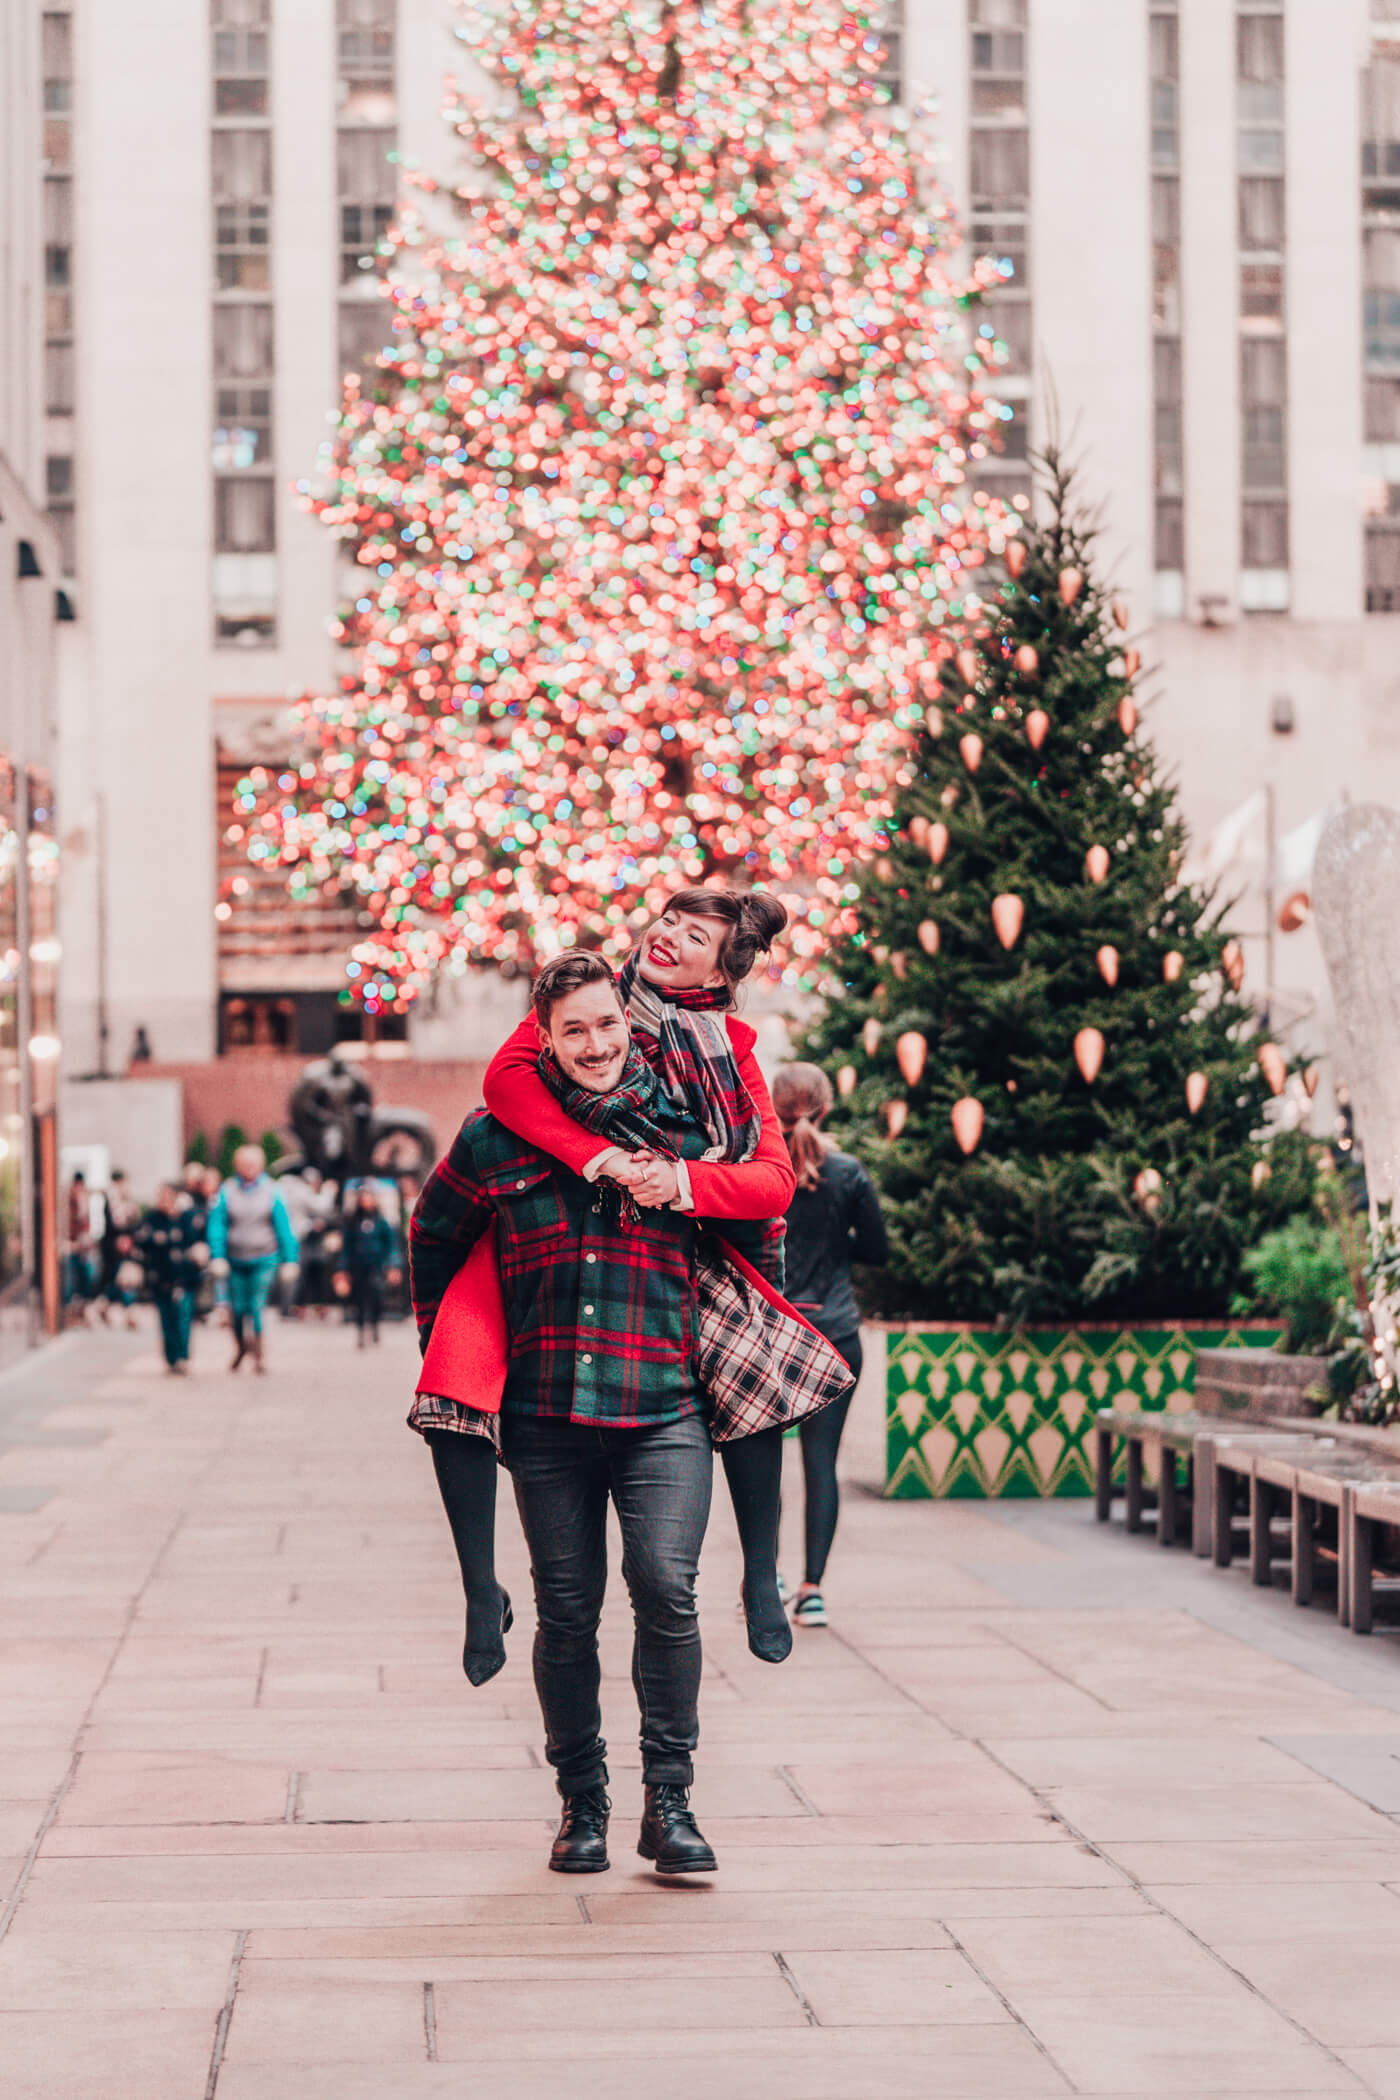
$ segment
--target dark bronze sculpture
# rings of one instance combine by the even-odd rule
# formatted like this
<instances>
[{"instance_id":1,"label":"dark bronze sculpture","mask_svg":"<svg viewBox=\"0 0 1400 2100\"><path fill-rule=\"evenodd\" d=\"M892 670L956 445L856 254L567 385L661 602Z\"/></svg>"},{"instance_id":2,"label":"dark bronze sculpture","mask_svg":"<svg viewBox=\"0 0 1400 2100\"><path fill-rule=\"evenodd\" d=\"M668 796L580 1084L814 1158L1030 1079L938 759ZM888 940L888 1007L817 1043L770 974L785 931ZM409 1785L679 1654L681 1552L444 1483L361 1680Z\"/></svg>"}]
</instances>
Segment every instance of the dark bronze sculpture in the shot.
<instances>
[{"instance_id":1,"label":"dark bronze sculpture","mask_svg":"<svg viewBox=\"0 0 1400 2100\"><path fill-rule=\"evenodd\" d=\"M307 1065L290 1098L290 1122L299 1147L277 1162L277 1174L296 1173L308 1166L317 1168L326 1179L340 1183L366 1176L407 1176L421 1182L435 1158L432 1123L423 1112L410 1108L375 1108L370 1086L362 1071L335 1052Z\"/></svg>"}]
</instances>

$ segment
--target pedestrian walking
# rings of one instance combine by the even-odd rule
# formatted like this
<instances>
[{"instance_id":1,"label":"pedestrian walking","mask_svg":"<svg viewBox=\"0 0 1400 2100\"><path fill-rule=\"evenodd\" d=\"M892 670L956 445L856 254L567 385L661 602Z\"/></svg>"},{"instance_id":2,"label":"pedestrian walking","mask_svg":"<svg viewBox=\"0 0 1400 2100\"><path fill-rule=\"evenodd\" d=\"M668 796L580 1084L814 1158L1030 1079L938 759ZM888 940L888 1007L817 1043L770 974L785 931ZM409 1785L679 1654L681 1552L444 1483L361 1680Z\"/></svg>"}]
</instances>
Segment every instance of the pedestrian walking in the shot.
<instances>
[{"instance_id":1,"label":"pedestrian walking","mask_svg":"<svg viewBox=\"0 0 1400 2100\"><path fill-rule=\"evenodd\" d=\"M205 1217L190 1204L181 1202L182 1191L172 1182L160 1187L154 1205L144 1214L133 1235L136 1256L144 1266L146 1281L157 1311L166 1365L171 1374L184 1375L189 1369L192 1327L199 1288L210 1256L203 1237Z\"/></svg>"},{"instance_id":2,"label":"pedestrian walking","mask_svg":"<svg viewBox=\"0 0 1400 2100\"><path fill-rule=\"evenodd\" d=\"M114 1168L103 1196L103 1223L99 1243L98 1309L103 1323L107 1324L112 1307L125 1311L125 1325L132 1330L139 1324L135 1310L135 1292L139 1285L139 1271L134 1260L135 1248L134 1235L142 1213L129 1192L124 1171Z\"/></svg>"},{"instance_id":3,"label":"pedestrian walking","mask_svg":"<svg viewBox=\"0 0 1400 2100\"><path fill-rule=\"evenodd\" d=\"M657 1073L633 1045L621 985L599 956L579 951L545 966L533 989L543 1074L556 1100L610 1146L668 1168L672 1199L641 1207L626 1186L567 1170L483 1111L470 1116L421 1193L410 1231L412 1293L426 1360L411 1422L428 1436L468 1595L467 1675L481 1683L500 1666L511 1613L491 1560L497 1442L512 1477L531 1560L538 1616L534 1674L564 1812L549 1864L560 1872L602 1872L607 1862L606 1747L600 1735L598 1629L606 1580L606 1513L610 1498L618 1512L636 1629L634 1656L646 1801L638 1848L663 1874L713 1870L716 1858L690 1812L701 1661L694 1592L712 1479L711 1418L745 1441L846 1389L845 1364L736 1250L704 1248L690 1181L709 1134L668 1100ZM475 1410L453 1393L476 1394Z\"/></svg>"},{"instance_id":4,"label":"pedestrian walking","mask_svg":"<svg viewBox=\"0 0 1400 2100\"><path fill-rule=\"evenodd\" d=\"M92 1196L83 1171L77 1169L70 1180L66 1200L66 1228L64 1238L64 1296L66 1304L84 1320L93 1309L93 1297L96 1286L95 1252L97 1243L92 1220Z\"/></svg>"},{"instance_id":5,"label":"pedestrian walking","mask_svg":"<svg viewBox=\"0 0 1400 2100\"><path fill-rule=\"evenodd\" d=\"M208 1217L220 1185L218 1172L197 1161L186 1161L177 1193L181 1213L189 1218L194 1243L204 1245L205 1255L193 1302L193 1319L196 1325L202 1325L217 1303L226 1302L226 1285L215 1280L211 1273L212 1265L207 1258Z\"/></svg>"},{"instance_id":6,"label":"pedestrian walking","mask_svg":"<svg viewBox=\"0 0 1400 2100\"><path fill-rule=\"evenodd\" d=\"M285 1315L302 1310L307 1305L324 1306L328 1295L326 1238L334 1214L336 1195L334 1187L325 1183L319 1169L309 1165L279 1178L277 1186L298 1244L299 1275L285 1293L282 1308Z\"/></svg>"},{"instance_id":7,"label":"pedestrian walking","mask_svg":"<svg viewBox=\"0 0 1400 2100\"><path fill-rule=\"evenodd\" d=\"M263 1316L272 1282L280 1267L284 1276L296 1274L297 1243L276 1185L266 1171L266 1158L260 1146L244 1145L234 1153L234 1174L223 1184L208 1216L208 1241L213 1275L226 1281L235 1351L230 1368L236 1371L250 1353L257 1373L265 1372Z\"/></svg>"},{"instance_id":8,"label":"pedestrian walking","mask_svg":"<svg viewBox=\"0 0 1400 2100\"><path fill-rule=\"evenodd\" d=\"M349 1299L358 1331L358 1347L365 1348L367 1329L373 1343L377 1344L384 1307L385 1285L391 1271L395 1253L395 1235L382 1210L373 1184L359 1184L342 1227L343 1258L349 1282Z\"/></svg>"},{"instance_id":9,"label":"pedestrian walking","mask_svg":"<svg viewBox=\"0 0 1400 2100\"><path fill-rule=\"evenodd\" d=\"M852 1392L799 1424L804 1484L804 1576L792 1608L792 1619L800 1626L825 1627L828 1622L822 1586L839 1516L838 1455L853 1392L861 1370L860 1313L853 1286L852 1263L881 1267L888 1261L888 1240L877 1194L866 1169L852 1156L840 1151L821 1127L834 1099L828 1076L816 1065L794 1062L774 1074L773 1101L798 1184L787 1213L786 1256L788 1293L796 1307L840 1352L852 1372Z\"/></svg>"},{"instance_id":10,"label":"pedestrian walking","mask_svg":"<svg viewBox=\"0 0 1400 2100\"><path fill-rule=\"evenodd\" d=\"M206 1190L206 1168L200 1161L188 1160L182 1169L178 1193L178 1198L181 1209L197 1211L201 1228L207 1217L211 1199Z\"/></svg>"}]
</instances>

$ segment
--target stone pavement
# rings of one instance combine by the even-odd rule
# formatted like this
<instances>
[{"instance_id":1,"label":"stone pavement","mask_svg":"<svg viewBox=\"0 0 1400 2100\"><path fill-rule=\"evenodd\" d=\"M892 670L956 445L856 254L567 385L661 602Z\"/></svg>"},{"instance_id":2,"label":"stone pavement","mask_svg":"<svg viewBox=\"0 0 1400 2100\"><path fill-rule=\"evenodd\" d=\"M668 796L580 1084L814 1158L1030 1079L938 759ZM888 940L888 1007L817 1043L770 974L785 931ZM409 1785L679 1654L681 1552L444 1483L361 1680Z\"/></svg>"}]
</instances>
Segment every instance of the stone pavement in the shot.
<instances>
[{"instance_id":1,"label":"stone pavement","mask_svg":"<svg viewBox=\"0 0 1400 2100\"><path fill-rule=\"evenodd\" d=\"M266 1381L226 1374L224 1336L200 1336L198 1375L184 1384L161 1377L148 1337L75 1336L0 1387L0 2089L7 2100L533 2100L561 2094L617 2100L1037 2100L1040 2095L1400 2095L1400 1657L1187 1558L1094 1529L1089 1506L886 1504L853 1486L831 1578L832 1631L800 1634L795 1660L776 1672L748 1658L733 1609L738 1556L720 1500L703 1573L707 1669L697 1810L722 1859L712 1884L660 1886L631 1849L640 1796L624 1607L614 1598L605 1633L615 1804L613 1872L580 1884L544 1871L554 1806L528 1674L528 1606L514 1513L502 1525L505 1567L523 1606L507 1672L475 1695L457 1672L461 1607L425 1452L402 1426L412 1349L404 1331L359 1357L346 1330L276 1326ZM867 1394L849 1441L854 1482L878 1475L878 1419Z\"/></svg>"}]
</instances>

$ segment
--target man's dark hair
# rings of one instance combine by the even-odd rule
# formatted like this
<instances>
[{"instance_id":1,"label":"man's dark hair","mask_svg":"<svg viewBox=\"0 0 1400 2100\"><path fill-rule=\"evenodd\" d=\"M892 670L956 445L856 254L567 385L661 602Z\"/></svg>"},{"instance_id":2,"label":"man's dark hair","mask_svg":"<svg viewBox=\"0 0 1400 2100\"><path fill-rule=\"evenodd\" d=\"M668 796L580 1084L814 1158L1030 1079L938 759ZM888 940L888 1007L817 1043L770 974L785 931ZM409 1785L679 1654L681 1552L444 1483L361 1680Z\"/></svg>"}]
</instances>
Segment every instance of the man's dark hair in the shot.
<instances>
[{"instance_id":1,"label":"man's dark hair","mask_svg":"<svg viewBox=\"0 0 1400 2100\"><path fill-rule=\"evenodd\" d=\"M589 984L604 983L611 987L617 997L620 1009L624 1003L614 972L605 960L594 951L574 950L556 958L542 968L535 978L532 990L532 1002L535 1015L541 1026L548 1028L551 1012L560 1000Z\"/></svg>"}]
</instances>

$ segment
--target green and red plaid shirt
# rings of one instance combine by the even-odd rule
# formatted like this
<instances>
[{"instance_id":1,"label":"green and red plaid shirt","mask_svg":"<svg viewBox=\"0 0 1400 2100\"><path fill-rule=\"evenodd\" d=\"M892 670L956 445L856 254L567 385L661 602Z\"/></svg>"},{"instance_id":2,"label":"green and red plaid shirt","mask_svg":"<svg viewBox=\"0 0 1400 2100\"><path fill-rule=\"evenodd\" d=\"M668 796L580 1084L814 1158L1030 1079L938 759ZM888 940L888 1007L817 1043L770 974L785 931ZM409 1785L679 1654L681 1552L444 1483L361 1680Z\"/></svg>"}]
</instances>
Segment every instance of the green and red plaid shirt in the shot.
<instances>
[{"instance_id":1,"label":"green and red plaid shirt","mask_svg":"<svg viewBox=\"0 0 1400 2100\"><path fill-rule=\"evenodd\" d=\"M622 1223L614 1196L518 1140L484 1110L468 1116L448 1153L425 1183L412 1216L409 1239L411 1290L421 1344L425 1346L445 1291L476 1241L494 1220L511 1345L503 1410L622 1429L670 1422L695 1412L696 1220L672 1210L642 1210L634 1223Z\"/></svg>"}]
</instances>

